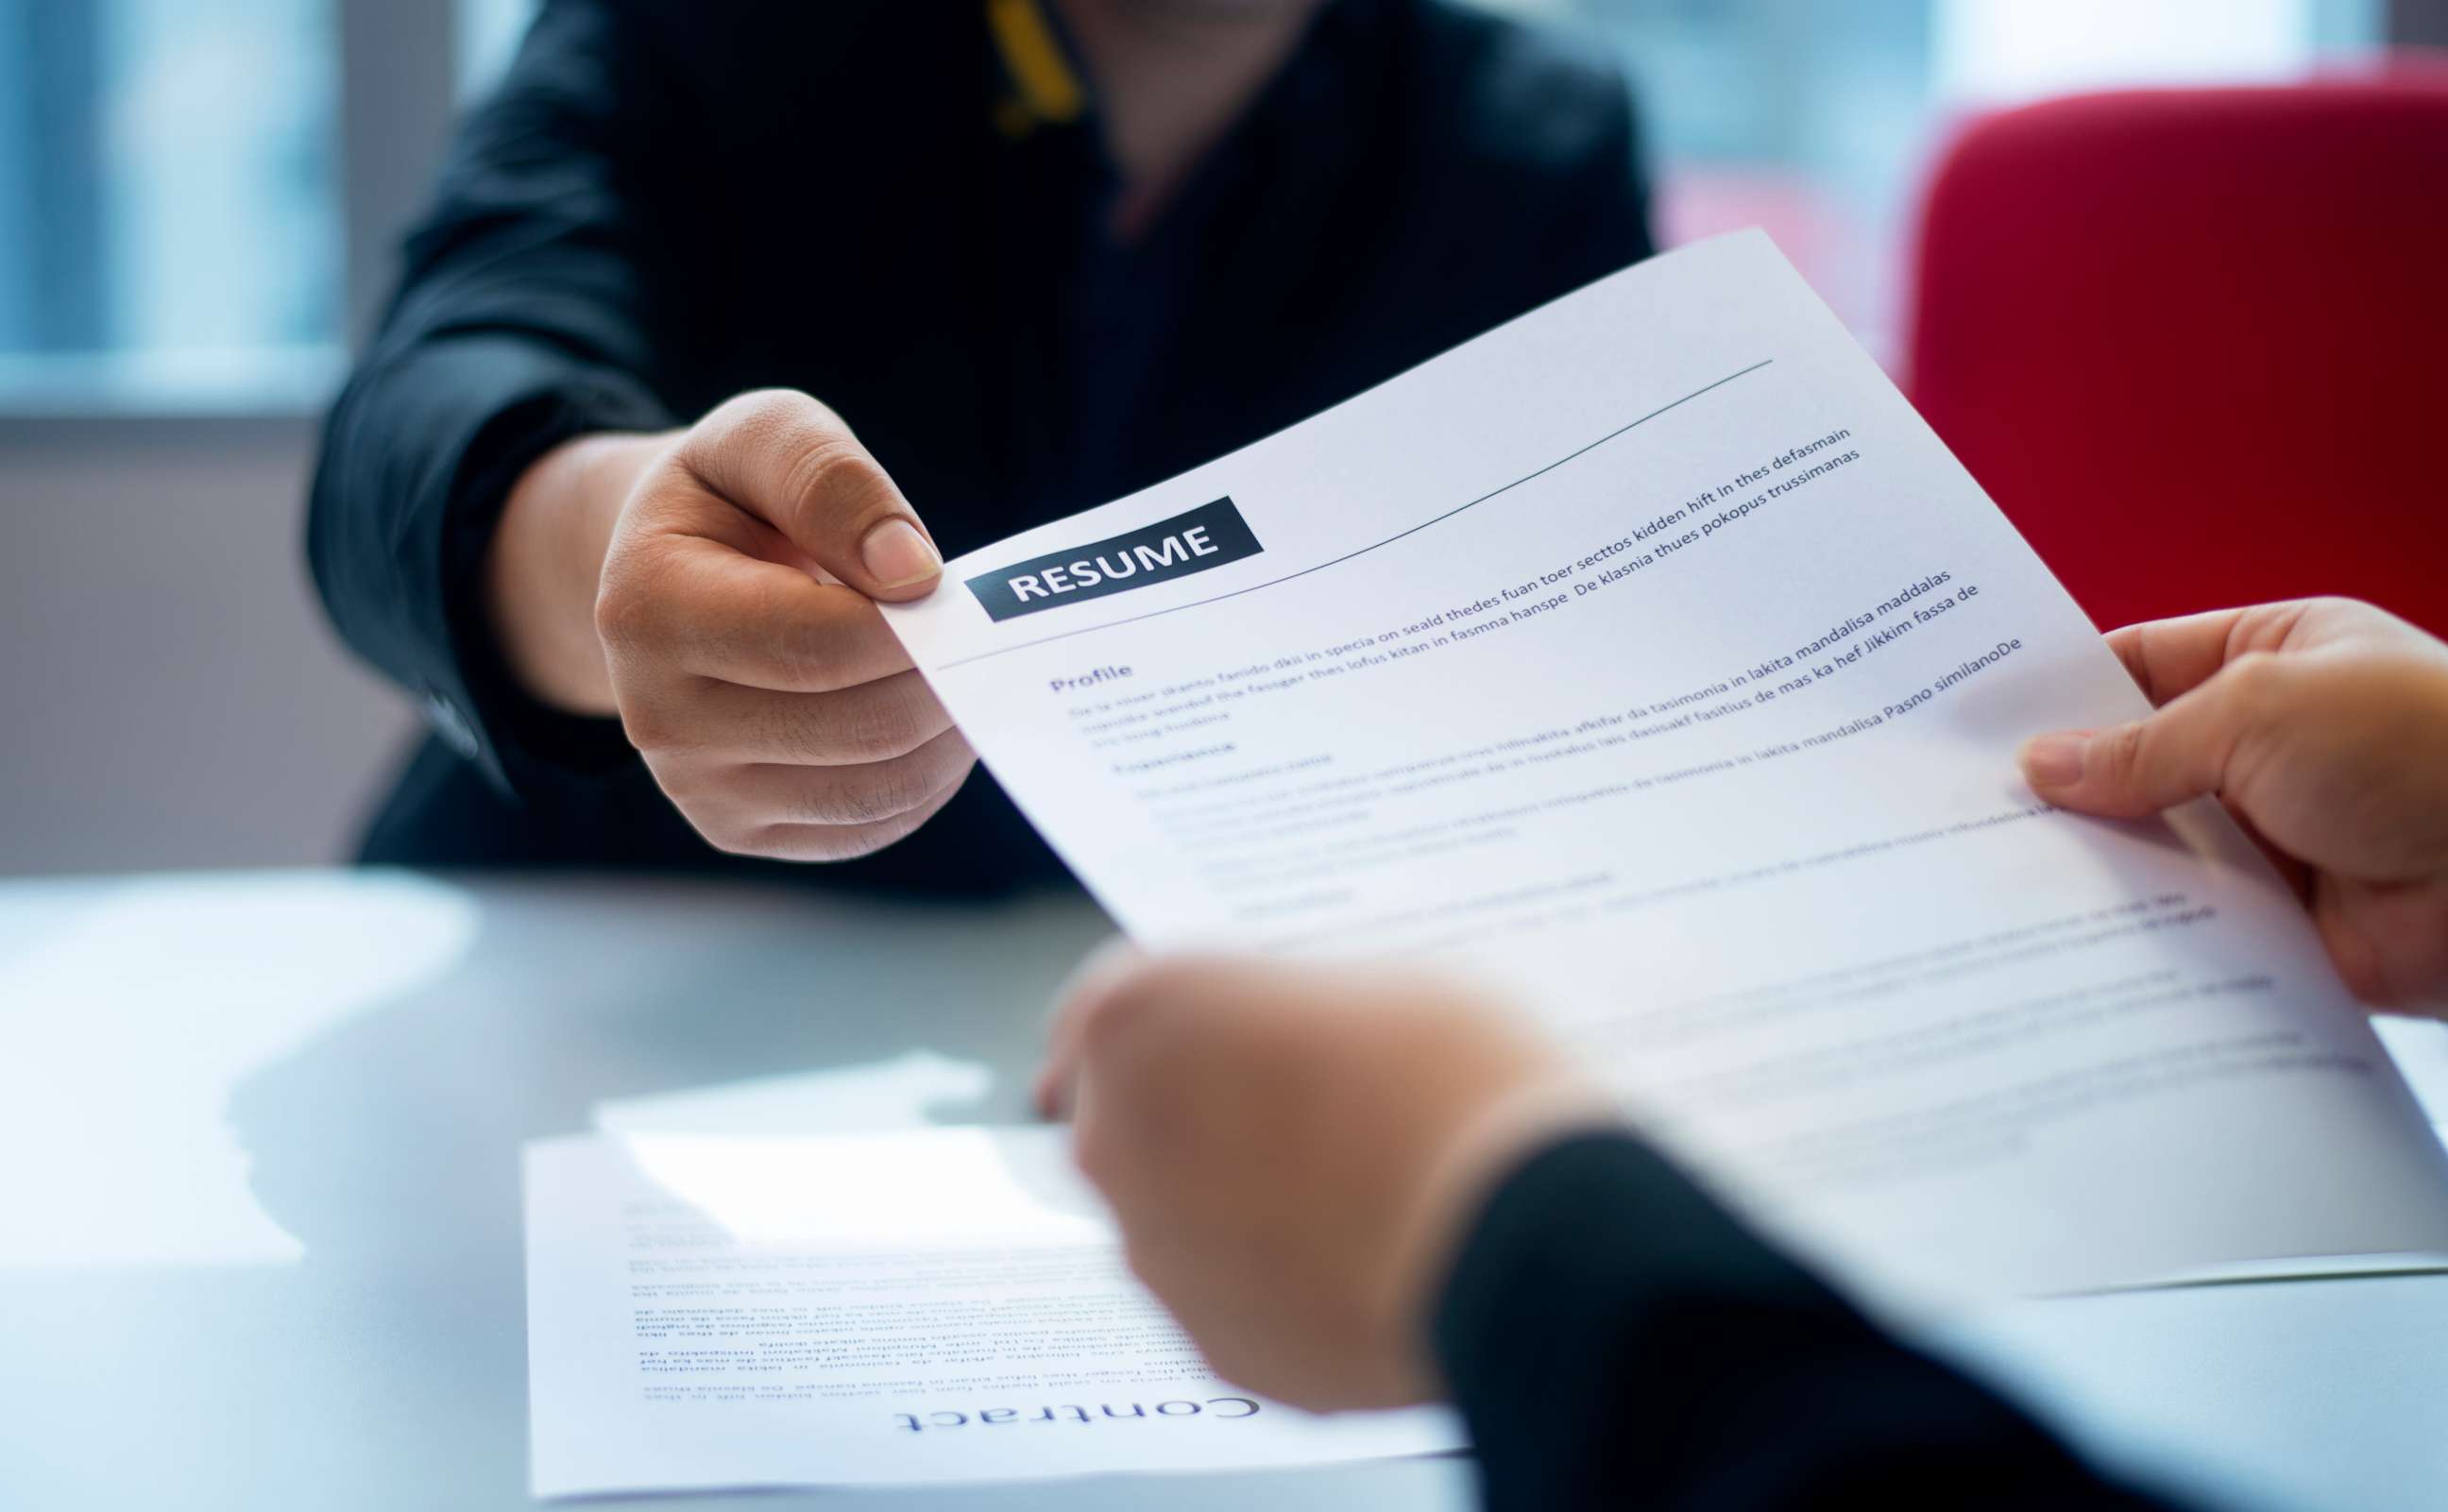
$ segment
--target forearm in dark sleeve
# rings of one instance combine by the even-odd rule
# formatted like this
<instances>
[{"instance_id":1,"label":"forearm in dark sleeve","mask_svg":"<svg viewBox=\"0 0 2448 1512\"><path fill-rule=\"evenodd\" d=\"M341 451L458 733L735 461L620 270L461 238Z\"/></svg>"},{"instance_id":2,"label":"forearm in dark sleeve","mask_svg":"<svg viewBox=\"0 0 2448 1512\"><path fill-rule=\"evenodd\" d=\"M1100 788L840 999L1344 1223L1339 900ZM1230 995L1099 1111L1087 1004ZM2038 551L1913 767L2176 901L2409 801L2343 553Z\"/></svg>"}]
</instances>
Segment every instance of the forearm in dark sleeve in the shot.
<instances>
[{"instance_id":1,"label":"forearm in dark sleeve","mask_svg":"<svg viewBox=\"0 0 2448 1512\"><path fill-rule=\"evenodd\" d=\"M570 730L527 703L501 669L478 601L482 561L504 499L524 469L559 442L589 431L659 430L674 423L656 384L679 275L645 225L656 214L638 144L659 113L656 92L627 62L621 10L585 0L548 4L498 95L472 117L452 147L433 211L408 241L401 288L370 349L329 417L310 509L308 555L328 613L352 647L427 703L439 727L497 781L514 786L526 732ZM614 737L592 747L608 756L622 750Z\"/></svg>"},{"instance_id":2,"label":"forearm in dark sleeve","mask_svg":"<svg viewBox=\"0 0 2448 1512\"><path fill-rule=\"evenodd\" d=\"M2105 1481L2021 1412L1969 1378L1894 1341L1801 1269L1759 1240L1648 1146L1625 1135L1571 1139L1534 1157L1499 1189L1468 1237L1434 1320L1437 1351L1479 1451L1490 1512L1567 1512L1595 1507L1757 1512L1826 1507L2148 1508L2164 1504Z\"/></svg>"}]
</instances>

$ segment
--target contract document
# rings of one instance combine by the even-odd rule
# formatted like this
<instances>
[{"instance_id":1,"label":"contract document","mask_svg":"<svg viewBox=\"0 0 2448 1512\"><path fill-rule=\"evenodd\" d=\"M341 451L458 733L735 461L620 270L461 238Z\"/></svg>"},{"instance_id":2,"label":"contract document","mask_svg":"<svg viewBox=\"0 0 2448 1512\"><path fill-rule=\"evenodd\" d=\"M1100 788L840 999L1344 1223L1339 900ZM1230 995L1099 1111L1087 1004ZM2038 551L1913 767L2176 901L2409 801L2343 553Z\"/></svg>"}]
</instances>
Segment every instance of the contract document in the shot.
<instances>
[{"instance_id":1,"label":"contract document","mask_svg":"<svg viewBox=\"0 0 2448 1512\"><path fill-rule=\"evenodd\" d=\"M643 1136L538 1140L526 1152L533 1491L539 1497L722 1486L947 1483L1111 1471L1277 1466L1459 1449L1464 1439L1453 1415L1435 1409L1318 1419L1218 1382L1159 1306L1129 1276L1104 1212L1072 1172L1061 1130L943 1129L829 1137Z\"/></svg>"},{"instance_id":2,"label":"contract document","mask_svg":"<svg viewBox=\"0 0 2448 1512\"><path fill-rule=\"evenodd\" d=\"M1128 932L1145 944L1396 958L1477 973L1540 1015L1618 1086L1637 1121L1737 1205L1875 1301L1914 1302L2126 1284L2276 1259L2448 1251L2442 1152L2284 886L2214 802L2152 823L2113 825L2048 810L2020 782L2014 753L2027 735L2134 718L2147 704L2063 588L1764 236L1753 231L1659 257L1565 297L1291 429L1131 497L961 557L933 595L887 615L993 775Z\"/></svg>"}]
</instances>

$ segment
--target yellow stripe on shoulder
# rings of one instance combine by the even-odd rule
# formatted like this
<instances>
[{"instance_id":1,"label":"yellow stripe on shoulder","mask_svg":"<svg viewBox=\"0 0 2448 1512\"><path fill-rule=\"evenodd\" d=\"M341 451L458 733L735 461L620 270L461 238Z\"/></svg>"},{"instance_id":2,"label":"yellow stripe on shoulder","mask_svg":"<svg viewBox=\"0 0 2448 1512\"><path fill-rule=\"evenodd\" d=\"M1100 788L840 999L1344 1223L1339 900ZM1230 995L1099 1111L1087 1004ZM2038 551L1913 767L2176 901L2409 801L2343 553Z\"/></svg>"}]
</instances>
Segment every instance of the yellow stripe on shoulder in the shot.
<instances>
[{"instance_id":1,"label":"yellow stripe on shoulder","mask_svg":"<svg viewBox=\"0 0 2448 1512\"><path fill-rule=\"evenodd\" d=\"M1019 88L1031 114L1041 123L1065 123L1079 118L1085 106L1084 91L1037 0L985 0L989 24L1005 68Z\"/></svg>"}]
</instances>

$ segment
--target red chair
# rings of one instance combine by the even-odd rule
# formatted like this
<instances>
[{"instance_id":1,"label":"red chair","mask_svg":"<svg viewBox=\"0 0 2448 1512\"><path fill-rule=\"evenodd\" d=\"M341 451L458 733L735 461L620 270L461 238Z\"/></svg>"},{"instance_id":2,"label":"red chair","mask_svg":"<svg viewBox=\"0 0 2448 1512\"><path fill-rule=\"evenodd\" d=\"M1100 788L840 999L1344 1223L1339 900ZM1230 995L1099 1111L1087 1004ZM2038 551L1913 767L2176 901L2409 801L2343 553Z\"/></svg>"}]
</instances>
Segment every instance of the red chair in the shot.
<instances>
[{"instance_id":1,"label":"red chair","mask_svg":"<svg viewBox=\"0 0 2448 1512\"><path fill-rule=\"evenodd\" d=\"M1970 124L1943 160L1925 196L1906 388L1922 412L2101 626L2249 602L2332 592L2363 597L2448 635L2448 62L2432 55L2367 75L2271 87L2139 91L2070 98L2005 112Z\"/></svg>"}]
</instances>

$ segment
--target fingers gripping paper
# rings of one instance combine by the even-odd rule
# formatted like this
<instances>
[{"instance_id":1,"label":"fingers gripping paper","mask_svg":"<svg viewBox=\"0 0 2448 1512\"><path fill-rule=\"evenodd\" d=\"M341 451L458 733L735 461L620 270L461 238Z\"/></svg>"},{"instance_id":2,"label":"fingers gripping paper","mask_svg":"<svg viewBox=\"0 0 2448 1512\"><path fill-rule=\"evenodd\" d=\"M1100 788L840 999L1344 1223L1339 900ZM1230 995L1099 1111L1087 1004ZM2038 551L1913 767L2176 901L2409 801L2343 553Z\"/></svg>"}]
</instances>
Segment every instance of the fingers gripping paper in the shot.
<instances>
[{"instance_id":1,"label":"fingers gripping paper","mask_svg":"<svg viewBox=\"0 0 2448 1512\"><path fill-rule=\"evenodd\" d=\"M1144 943L1436 960L1499 982L1578 1043L1653 1132L1740 1205L1877 1301L2103 1286L2284 1257L2448 1250L2441 1153L2283 887L2211 803L2150 825L2105 826L2037 806L2014 771L2022 736L2133 718L2142 699L2047 570L1761 234L1744 234L1654 259L1551 305L1296 427L1152 489L961 558L930 599L885 612L996 777L1125 928ZM1328 1460L1450 1446L1454 1426L1434 1414L1319 1424L1212 1382L1118 1270L1100 1219L1011 1199L1000 1145L928 1146L926 1135L780 1148L542 1145L529 1158L531 1316L538 1491L953 1479Z\"/></svg>"},{"instance_id":2,"label":"fingers gripping paper","mask_svg":"<svg viewBox=\"0 0 2448 1512\"><path fill-rule=\"evenodd\" d=\"M1865 1288L1909 1296L2078 1288L2270 1256L2439 1249L2448 1239L2438 1149L2284 888L2213 803L2150 825L2113 826L2046 810L2020 784L2013 752L2030 733L2116 722L2146 712L2140 695L2058 584L1768 240L1754 231L1654 258L1555 303L1294 428L1140 494L968 555L931 599L887 613L994 775L1125 928L1144 943L1445 959L1513 987L1617 1081L1643 1121L1739 1201ZM967 587L1013 565L1053 561L1226 498L1259 548L1216 567L1001 620Z\"/></svg>"}]
</instances>

